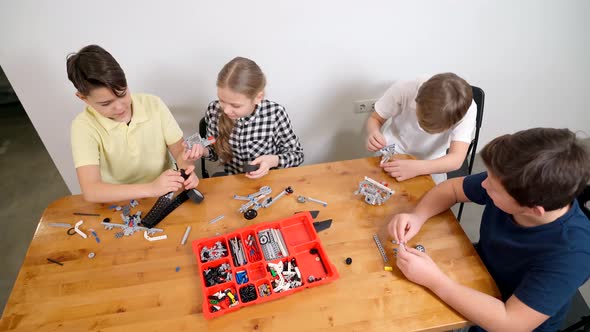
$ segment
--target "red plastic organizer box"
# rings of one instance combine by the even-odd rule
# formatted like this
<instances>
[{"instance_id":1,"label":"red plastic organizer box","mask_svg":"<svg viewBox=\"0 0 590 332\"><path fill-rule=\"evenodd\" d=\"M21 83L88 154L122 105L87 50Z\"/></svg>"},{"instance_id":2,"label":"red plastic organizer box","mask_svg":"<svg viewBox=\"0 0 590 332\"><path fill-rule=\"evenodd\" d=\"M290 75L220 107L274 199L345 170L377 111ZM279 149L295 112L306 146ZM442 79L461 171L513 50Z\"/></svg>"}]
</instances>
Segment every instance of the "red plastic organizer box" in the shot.
<instances>
[{"instance_id":1,"label":"red plastic organizer box","mask_svg":"<svg viewBox=\"0 0 590 332\"><path fill-rule=\"evenodd\" d=\"M329 260L313 226L310 212L303 212L282 220L258 224L243 228L231 233L211 238L206 238L193 241L192 246L197 259L203 293L203 313L207 320L248 306L274 300L304 289L324 284L340 278L336 268Z\"/></svg>"}]
</instances>

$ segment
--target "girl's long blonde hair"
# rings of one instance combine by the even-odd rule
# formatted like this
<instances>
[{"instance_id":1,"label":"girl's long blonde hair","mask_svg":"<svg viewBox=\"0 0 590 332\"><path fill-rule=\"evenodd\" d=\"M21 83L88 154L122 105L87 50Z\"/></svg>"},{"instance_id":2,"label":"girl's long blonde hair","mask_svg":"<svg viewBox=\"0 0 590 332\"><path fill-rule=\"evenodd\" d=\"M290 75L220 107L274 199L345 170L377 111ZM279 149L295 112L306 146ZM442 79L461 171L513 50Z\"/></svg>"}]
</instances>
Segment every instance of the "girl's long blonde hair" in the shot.
<instances>
[{"instance_id":1,"label":"girl's long blonde hair","mask_svg":"<svg viewBox=\"0 0 590 332\"><path fill-rule=\"evenodd\" d=\"M226 64L218 74L217 83L217 88L229 88L232 92L239 93L244 95L252 100L265 88L266 80L261 68L253 61L249 59L241 57L236 57ZM233 154L229 139L234 127L233 121L220 109L218 128L219 134L215 148L217 153L221 160L227 162L231 161Z\"/></svg>"}]
</instances>

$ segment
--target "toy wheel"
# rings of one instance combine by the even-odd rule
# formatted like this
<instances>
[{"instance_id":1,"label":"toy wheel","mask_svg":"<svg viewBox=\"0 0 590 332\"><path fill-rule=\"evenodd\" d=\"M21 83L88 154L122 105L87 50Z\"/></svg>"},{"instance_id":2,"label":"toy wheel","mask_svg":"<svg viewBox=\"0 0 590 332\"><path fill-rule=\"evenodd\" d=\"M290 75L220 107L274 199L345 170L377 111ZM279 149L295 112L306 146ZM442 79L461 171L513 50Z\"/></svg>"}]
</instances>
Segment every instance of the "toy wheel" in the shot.
<instances>
[{"instance_id":1,"label":"toy wheel","mask_svg":"<svg viewBox=\"0 0 590 332\"><path fill-rule=\"evenodd\" d=\"M290 186L285 189L285 190L287 194L292 194L294 192L292 188Z\"/></svg>"},{"instance_id":2,"label":"toy wheel","mask_svg":"<svg viewBox=\"0 0 590 332\"><path fill-rule=\"evenodd\" d=\"M256 218L257 214L257 211L252 209L248 209L244 214L244 217L248 220L250 220Z\"/></svg>"}]
</instances>

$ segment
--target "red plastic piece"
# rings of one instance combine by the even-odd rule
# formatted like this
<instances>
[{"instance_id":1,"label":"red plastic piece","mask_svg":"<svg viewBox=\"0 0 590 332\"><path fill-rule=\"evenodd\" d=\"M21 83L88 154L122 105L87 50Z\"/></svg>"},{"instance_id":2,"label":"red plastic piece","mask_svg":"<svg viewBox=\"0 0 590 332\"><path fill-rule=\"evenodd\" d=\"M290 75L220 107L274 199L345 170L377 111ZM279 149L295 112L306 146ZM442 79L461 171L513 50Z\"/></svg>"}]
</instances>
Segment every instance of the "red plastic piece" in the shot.
<instances>
[{"instance_id":1,"label":"red plastic piece","mask_svg":"<svg viewBox=\"0 0 590 332\"><path fill-rule=\"evenodd\" d=\"M244 307L278 299L311 287L319 286L339 279L339 274L335 267L330 261L313 226L313 220L309 212L305 211L281 220L253 225L235 231L231 233L211 238L198 239L192 242L193 251L197 258L201 286L203 290L203 314L206 319L217 317L240 309ZM291 261L294 257L301 274L302 286L276 293L272 289L272 281L278 278L271 275L267 263L274 263ZM215 242L220 241L229 249L228 239L236 237L242 242L247 259L247 264L236 267L230 255L208 262L201 262L200 253L204 246L211 247ZM279 230L283 237L288 253L287 257L270 261L266 261L262 252L257 232L271 228ZM231 281L209 287L206 287L202 272L208 268L219 265L223 263L230 264L233 278ZM210 302L210 297L216 293L229 289L239 302L230 307L227 297L219 301L220 310L214 311ZM256 287L257 298L244 304L239 297L237 290L252 283ZM238 285L235 278L236 272L247 270L248 282ZM271 289L271 295L261 296L259 286L264 284ZM250 235L255 239L251 246L246 242ZM310 249L316 249L318 254L310 254ZM310 275L317 281L309 282ZM255 250L256 254L250 254L251 249ZM315 259L319 256L320 260Z\"/></svg>"}]
</instances>

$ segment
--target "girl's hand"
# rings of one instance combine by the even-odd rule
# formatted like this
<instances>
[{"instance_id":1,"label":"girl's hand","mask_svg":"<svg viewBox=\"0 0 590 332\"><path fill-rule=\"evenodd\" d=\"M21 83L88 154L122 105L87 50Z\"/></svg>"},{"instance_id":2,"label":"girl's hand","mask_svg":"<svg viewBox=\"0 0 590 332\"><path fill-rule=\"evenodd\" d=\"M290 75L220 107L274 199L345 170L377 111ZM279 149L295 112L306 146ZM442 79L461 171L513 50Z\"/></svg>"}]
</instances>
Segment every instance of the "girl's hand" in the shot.
<instances>
[{"instance_id":1,"label":"girl's hand","mask_svg":"<svg viewBox=\"0 0 590 332\"><path fill-rule=\"evenodd\" d=\"M187 149L186 150L187 146L186 142L182 142L184 149L185 147L185 151L183 154L183 159L189 161L194 161L208 155L208 150L200 144L194 144L191 149Z\"/></svg>"},{"instance_id":2,"label":"girl's hand","mask_svg":"<svg viewBox=\"0 0 590 332\"><path fill-rule=\"evenodd\" d=\"M246 177L251 178L249 179L254 179L262 177L267 174L272 167L277 167L279 160L278 156L274 155L264 155L260 156L250 163L252 165L259 165L259 169L255 171L246 173Z\"/></svg>"}]
</instances>

